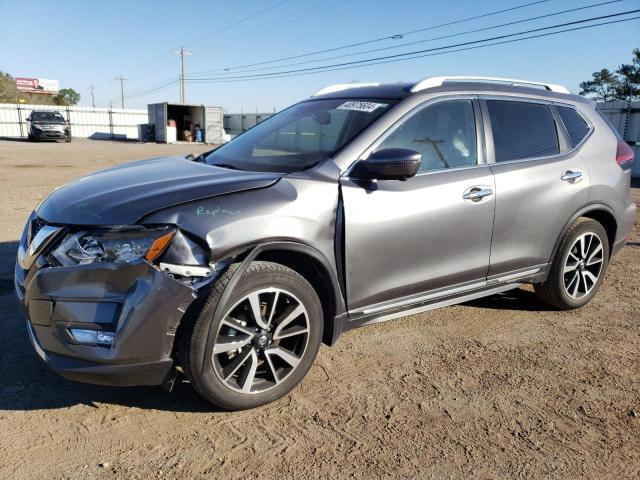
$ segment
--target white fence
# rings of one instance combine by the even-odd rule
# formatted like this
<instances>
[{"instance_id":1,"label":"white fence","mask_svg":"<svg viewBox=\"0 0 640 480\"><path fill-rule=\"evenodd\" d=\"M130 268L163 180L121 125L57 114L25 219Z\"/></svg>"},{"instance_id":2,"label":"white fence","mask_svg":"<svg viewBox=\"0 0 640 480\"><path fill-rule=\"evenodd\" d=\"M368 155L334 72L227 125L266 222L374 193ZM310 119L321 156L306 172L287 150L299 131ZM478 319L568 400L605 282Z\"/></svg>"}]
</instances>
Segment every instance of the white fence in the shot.
<instances>
[{"instance_id":1,"label":"white fence","mask_svg":"<svg viewBox=\"0 0 640 480\"><path fill-rule=\"evenodd\" d=\"M33 110L58 111L69 121L71 126L72 136L96 139L107 139L111 138L124 139L139 139L139 125L148 123L148 110L107 108L98 108L71 106L72 107L45 105L8 104L0 104L0 137L27 137L27 126L26 119Z\"/></svg>"}]
</instances>

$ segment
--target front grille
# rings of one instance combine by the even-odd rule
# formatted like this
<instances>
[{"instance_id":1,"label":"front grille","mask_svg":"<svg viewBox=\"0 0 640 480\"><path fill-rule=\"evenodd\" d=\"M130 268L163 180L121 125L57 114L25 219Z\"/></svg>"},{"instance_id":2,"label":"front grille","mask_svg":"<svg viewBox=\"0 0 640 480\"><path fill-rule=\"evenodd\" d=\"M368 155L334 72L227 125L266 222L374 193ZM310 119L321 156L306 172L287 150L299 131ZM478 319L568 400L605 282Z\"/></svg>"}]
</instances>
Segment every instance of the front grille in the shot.
<instances>
[{"instance_id":1,"label":"front grille","mask_svg":"<svg viewBox=\"0 0 640 480\"><path fill-rule=\"evenodd\" d=\"M29 271L36 260L40 268L48 265L46 259L39 256L45 253L52 243L56 241L56 237L64 230L63 227L54 226L39 218L33 213L29 221L25 227L19 248L18 247L17 263L25 272Z\"/></svg>"},{"instance_id":2,"label":"front grille","mask_svg":"<svg viewBox=\"0 0 640 480\"><path fill-rule=\"evenodd\" d=\"M34 217L31 221L30 229L29 233L28 244L30 244L34 237L35 237L42 227L46 225L46 224L43 220L36 216L34 216Z\"/></svg>"}]
</instances>

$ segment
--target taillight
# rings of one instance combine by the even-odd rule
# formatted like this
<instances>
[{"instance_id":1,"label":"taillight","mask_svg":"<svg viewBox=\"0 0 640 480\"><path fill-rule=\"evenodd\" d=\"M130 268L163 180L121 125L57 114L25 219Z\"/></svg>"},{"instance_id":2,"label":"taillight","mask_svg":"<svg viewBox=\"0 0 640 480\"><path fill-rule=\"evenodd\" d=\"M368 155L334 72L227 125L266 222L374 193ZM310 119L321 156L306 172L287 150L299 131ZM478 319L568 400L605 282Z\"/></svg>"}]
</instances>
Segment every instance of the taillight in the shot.
<instances>
[{"instance_id":1,"label":"taillight","mask_svg":"<svg viewBox=\"0 0 640 480\"><path fill-rule=\"evenodd\" d=\"M623 140L619 140L617 146L616 158L616 162L625 170L631 168L632 164L634 160L634 153L631 147Z\"/></svg>"}]
</instances>

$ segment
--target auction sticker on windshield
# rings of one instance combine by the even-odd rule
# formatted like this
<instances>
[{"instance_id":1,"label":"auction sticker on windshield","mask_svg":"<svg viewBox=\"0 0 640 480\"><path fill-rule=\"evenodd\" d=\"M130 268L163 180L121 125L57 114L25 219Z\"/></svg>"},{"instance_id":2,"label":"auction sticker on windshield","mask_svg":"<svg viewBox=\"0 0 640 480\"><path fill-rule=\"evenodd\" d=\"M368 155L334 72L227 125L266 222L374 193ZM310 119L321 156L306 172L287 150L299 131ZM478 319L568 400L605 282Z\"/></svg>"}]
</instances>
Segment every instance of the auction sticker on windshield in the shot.
<instances>
[{"instance_id":1,"label":"auction sticker on windshield","mask_svg":"<svg viewBox=\"0 0 640 480\"><path fill-rule=\"evenodd\" d=\"M377 109L377 108L386 106L388 104L380 103L369 102L357 101L348 101L336 108L339 110L343 110L358 111L370 113Z\"/></svg>"}]
</instances>

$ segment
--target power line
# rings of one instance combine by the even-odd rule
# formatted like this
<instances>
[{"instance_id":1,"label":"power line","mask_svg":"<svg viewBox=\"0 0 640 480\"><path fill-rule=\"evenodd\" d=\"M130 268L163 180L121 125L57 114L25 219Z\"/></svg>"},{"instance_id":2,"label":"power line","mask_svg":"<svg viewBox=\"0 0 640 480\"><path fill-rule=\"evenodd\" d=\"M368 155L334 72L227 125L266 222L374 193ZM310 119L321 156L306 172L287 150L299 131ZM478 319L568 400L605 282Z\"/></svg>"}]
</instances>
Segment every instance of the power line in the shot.
<instances>
[{"instance_id":1,"label":"power line","mask_svg":"<svg viewBox=\"0 0 640 480\"><path fill-rule=\"evenodd\" d=\"M342 4L346 3L351 0L343 0L337 3L332 4L318 10L317 7L321 5L334 2L332 0L321 2L311 8L307 8L279 19L275 22L271 22L264 25L262 27L268 26L274 23L281 23L273 28L279 28L287 24L295 22ZM148 86L147 88L126 97L131 98L139 96L144 96L166 88L176 83L176 81L172 81L169 83L154 84L156 85L160 85L159 88L154 88L154 85ZM217 49L227 44L226 42L215 47ZM199 51L195 53L204 53L211 50ZM216 33L226 29L226 27L223 28L213 33ZM259 33L264 33L264 29L256 31ZM195 42L195 41L185 43L186 46ZM268 9L265 9L257 13L263 13ZM274 7L283 3L285 2L281 2L273 6ZM228 40L232 40L239 37L232 37ZM247 35L247 33L240 35L240 37ZM309 13L308 14L309 10L314 10ZM236 24L241 23L238 20ZM200 37L201 39L205 37ZM257 14L252 15L256 16Z\"/></svg>"},{"instance_id":2,"label":"power line","mask_svg":"<svg viewBox=\"0 0 640 480\"><path fill-rule=\"evenodd\" d=\"M537 32L573 25L625 15L639 12L640 9L628 11L569 22L508 34L460 43L451 45L419 50L411 52L407 52L390 55L321 66L267 73L250 75L221 77L201 78L195 78L189 79L189 81L196 82L200 81L205 82L213 80L237 80L258 77L269 78L270 76L277 75L309 71L316 71L328 68L354 65L387 59L404 57L429 52L470 45L502 39Z\"/></svg>"},{"instance_id":3,"label":"power line","mask_svg":"<svg viewBox=\"0 0 640 480\"><path fill-rule=\"evenodd\" d=\"M175 84L180 82L180 79L178 78L162 85L158 87L143 91L129 95L126 97L127 99L139 97L144 96L169 88Z\"/></svg>"},{"instance_id":4,"label":"power line","mask_svg":"<svg viewBox=\"0 0 640 480\"><path fill-rule=\"evenodd\" d=\"M279 2L252 14L212 32L206 34L196 39L189 42L185 43L185 45L191 45L198 42L217 34L227 30L244 22L251 19L256 17L281 5L288 2L290 0L284 0Z\"/></svg>"},{"instance_id":5,"label":"power line","mask_svg":"<svg viewBox=\"0 0 640 480\"><path fill-rule=\"evenodd\" d=\"M176 83L179 82L179 74L178 76L174 76L146 85L135 90L126 97L128 98L134 96L141 92L147 91L164 85L168 82L172 82Z\"/></svg>"},{"instance_id":6,"label":"power line","mask_svg":"<svg viewBox=\"0 0 640 480\"><path fill-rule=\"evenodd\" d=\"M244 81L254 81L270 79L284 78L336 71L398 62L459 52L472 50L506 44L515 43L526 40L540 38L602 26L621 23L636 20L640 20L640 16L630 17L630 18L615 20L589 25L572 28L514 39L499 41L482 45L476 45L444 51L386 60L351 66L332 68L327 68L321 71L303 72L299 73L285 74L270 77L254 78L235 80L224 79L208 81L202 83L224 83Z\"/></svg>"},{"instance_id":7,"label":"power line","mask_svg":"<svg viewBox=\"0 0 640 480\"><path fill-rule=\"evenodd\" d=\"M405 47L408 46L471 34L529 22L560 15L607 5L618 3L626 0L611 0L608 1L560 11L519 20L495 25L452 34L439 36L401 44L339 55L290 63L276 66L269 66L252 69L241 70L237 73L247 73L307 64L350 57ZM207 72L202 72L198 73L194 73L194 78Z\"/></svg>"},{"instance_id":8,"label":"power line","mask_svg":"<svg viewBox=\"0 0 640 480\"><path fill-rule=\"evenodd\" d=\"M411 31L349 44L337 47L315 51L297 55L248 64L219 69L214 71L228 71L248 67L258 66L268 64L289 60L341 50L387 40L396 40L412 34L458 24L478 19L496 15L548 2L553 0L540 0L531 2L504 9L489 12L482 14L427 27ZM203 72L195 72L198 73L212 73L214 70Z\"/></svg>"},{"instance_id":9,"label":"power line","mask_svg":"<svg viewBox=\"0 0 640 480\"><path fill-rule=\"evenodd\" d=\"M256 17L289 1L290 0L283 0L279 2L241 19L231 23L215 31L197 38L186 43L185 45L189 45L197 42L205 38L229 29L252 18ZM141 65L139 65L135 68L127 72L128 75L145 69L161 60L169 57L170 53L165 53ZM125 97L129 98L135 95Z\"/></svg>"},{"instance_id":10,"label":"power line","mask_svg":"<svg viewBox=\"0 0 640 480\"><path fill-rule=\"evenodd\" d=\"M271 22L268 22L256 30L254 30L228 38L224 43L219 44L214 47L197 52L197 53L202 54L215 50L232 43L237 39L246 39L254 37L257 35L271 31L320 13L332 8L333 8L344 4L352 0L344 0L328 5L325 4L332 3L332 0L327 1L329 2L321 2L310 8L304 9ZM324 4L327 5L318 9L317 7Z\"/></svg>"},{"instance_id":11,"label":"power line","mask_svg":"<svg viewBox=\"0 0 640 480\"><path fill-rule=\"evenodd\" d=\"M403 36L419 32L457 24L481 18L483 18L548 2L553 0L538 0L536 1L527 3L504 9L489 12L432 26L395 35L392 37L383 37L376 39L352 44L340 47L335 47L330 49L304 54L253 64L244 65L244 67L272 63L289 59L304 57L330 51L334 51L351 47L380 41L395 37L402 38ZM285 21L285 24L291 23L321 12L327 9L346 3L344 1L337 4L332 4L325 7L302 16ZM144 90L130 96L142 96L160 90L151 85ZM209 70L205 71L195 72L191 75L198 75L215 72L221 70ZM289 15L290 18L318 7L318 4L310 9L306 9L293 15ZM200 54L205 53L210 50L199 51ZM231 67L231 69L243 67L239 66L237 67ZM281 24L275 28L285 25ZM219 44L216 48L223 46ZM221 71L226 71L230 69L224 69ZM279 19L276 23L283 20ZM329 4L333 0L329 0ZM284 17L285 20L289 17ZM263 31L258 32L263 34Z\"/></svg>"},{"instance_id":12,"label":"power line","mask_svg":"<svg viewBox=\"0 0 640 480\"><path fill-rule=\"evenodd\" d=\"M211 36L227 30L248 20L256 17L289 1L290 0L282 0L282 1L263 9L255 13L233 22L219 29L201 36L193 40L188 41L183 45L191 45ZM143 64L138 66L134 69L127 72L129 75L144 69L160 60L167 58L171 53L165 53Z\"/></svg>"},{"instance_id":13,"label":"power line","mask_svg":"<svg viewBox=\"0 0 640 480\"><path fill-rule=\"evenodd\" d=\"M460 52L519 42L527 40L551 36L603 26L621 23L636 20L640 20L640 16L630 17L630 18L615 20L565 29L552 32L526 36L521 38L497 41L480 45L475 45L458 48L454 46L441 47L449 50L428 53L399 58L376 61L369 62L371 63L348 66L343 66L331 68L327 66L321 71L305 71L296 73L282 74L275 76L255 78L235 79L228 79L209 80L205 82L201 82L202 79L197 79L196 83L226 83L242 81L256 81L268 79L275 79L316 74L377 65L393 63ZM162 87L141 94L136 96L141 96L153 93L160 90L168 88L179 80L174 81ZM620 15L638 12L639 10L636 10L615 15ZM521 35L525 32L523 32L513 35ZM548 27L551 28L557 28L558 26ZM193 81L187 78L187 82ZM491 39L486 39L482 41L488 41Z\"/></svg>"}]
</instances>

